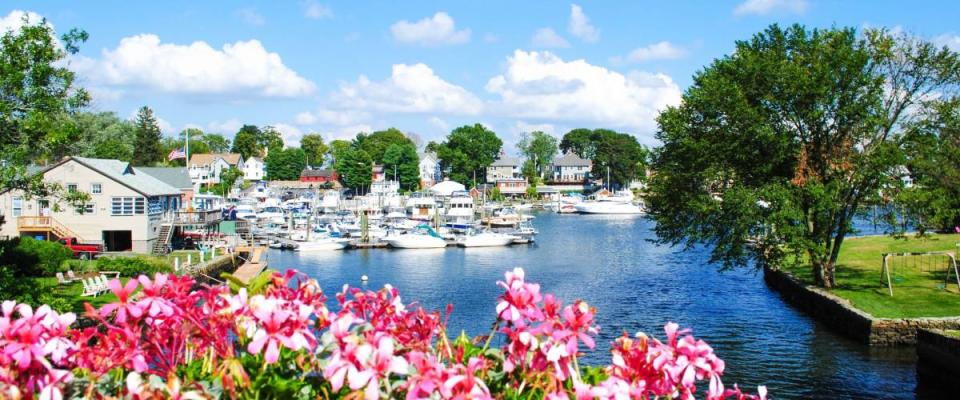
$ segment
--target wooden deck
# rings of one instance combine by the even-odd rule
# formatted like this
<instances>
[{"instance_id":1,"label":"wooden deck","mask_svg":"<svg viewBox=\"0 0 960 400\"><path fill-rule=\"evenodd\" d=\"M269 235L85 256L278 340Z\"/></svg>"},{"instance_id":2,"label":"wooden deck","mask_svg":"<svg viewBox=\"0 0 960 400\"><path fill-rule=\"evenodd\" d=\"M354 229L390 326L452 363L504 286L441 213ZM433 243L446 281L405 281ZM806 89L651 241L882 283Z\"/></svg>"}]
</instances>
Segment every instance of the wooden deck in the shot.
<instances>
[{"instance_id":1,"label":"wooden deck","mask_svg":"<svg viewBox=\"0 0 960 400\"><path fill-rule=\"evenodd\" d=\"M248 255L245 262L241 265L238 268L233 274L236 278L245 284L247 284L264 270L265 270L267 265L264 257L267 251L266 247L241 246L236 248L236 252L241 253L247 253Z\"/></svg>"}]
</instances>

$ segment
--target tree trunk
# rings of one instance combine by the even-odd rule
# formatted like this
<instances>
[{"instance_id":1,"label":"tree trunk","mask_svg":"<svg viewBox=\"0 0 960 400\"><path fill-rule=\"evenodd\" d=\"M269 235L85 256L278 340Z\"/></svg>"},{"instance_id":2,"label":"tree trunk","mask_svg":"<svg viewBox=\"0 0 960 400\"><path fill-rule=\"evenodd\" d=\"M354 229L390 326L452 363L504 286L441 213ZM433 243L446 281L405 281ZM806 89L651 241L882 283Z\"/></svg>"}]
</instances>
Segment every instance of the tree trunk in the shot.
<instances>
[{"instance_id":1,"label":"tree trunk","mask_svg":"<svg viewBox=\"0 0 960 400\"><path fill-rule=\"evenodd\" d=\"M810 257L812 271L812 275L814 280L814 285L829 289L835 287L835 261L830 259L829 257L822 257L811 254Z\"/></svg>"}]
</instances>

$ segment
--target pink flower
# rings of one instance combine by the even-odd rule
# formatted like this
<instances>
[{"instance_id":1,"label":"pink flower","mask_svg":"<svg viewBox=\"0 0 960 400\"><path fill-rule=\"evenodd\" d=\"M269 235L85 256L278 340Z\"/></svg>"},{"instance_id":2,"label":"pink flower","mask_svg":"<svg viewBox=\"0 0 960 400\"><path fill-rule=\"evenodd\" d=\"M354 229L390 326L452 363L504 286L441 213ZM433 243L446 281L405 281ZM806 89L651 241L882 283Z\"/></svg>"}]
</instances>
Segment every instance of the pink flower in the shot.
<instances>
[{"instance_id":1,"label":"pink flower","mask_svg":"<svg viewBox=\"0 0 960 400\"><path fill-rule=\"evenodd\" d=\"M113 279L108 282L108 286L114 294L118 297L118 301L103 306L100 310L100 315L106 317L116 310L116 314L114 321L119 324L123 324L127 322L128 316L135 319L139 319L143 315L143 310L139 305L129 302L130 295L135 292L138 285L138 281L134 279L128 280L125 286L117 279Z\"/></svg>"}]
</instances>

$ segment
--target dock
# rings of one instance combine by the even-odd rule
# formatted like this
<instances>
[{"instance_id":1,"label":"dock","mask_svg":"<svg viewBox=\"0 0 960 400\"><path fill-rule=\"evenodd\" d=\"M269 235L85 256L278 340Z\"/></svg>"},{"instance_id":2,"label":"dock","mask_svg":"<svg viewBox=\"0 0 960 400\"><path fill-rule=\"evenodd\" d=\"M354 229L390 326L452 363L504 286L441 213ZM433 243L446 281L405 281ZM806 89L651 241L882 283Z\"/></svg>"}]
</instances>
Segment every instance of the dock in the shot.
<instances>
[{"instance_id":1,"label":"dock","mask_svg":"<svg viewBox=\"0 0 960 400\"><path fill-rule=\"evenodd\" d=\"M266 264L265 255L267 251L267 247L241 246L236 248L236 253L247 253L248 256L232 275L243 283L248 284L254 278L266 269Z\"/></svg>"}]
</instances>

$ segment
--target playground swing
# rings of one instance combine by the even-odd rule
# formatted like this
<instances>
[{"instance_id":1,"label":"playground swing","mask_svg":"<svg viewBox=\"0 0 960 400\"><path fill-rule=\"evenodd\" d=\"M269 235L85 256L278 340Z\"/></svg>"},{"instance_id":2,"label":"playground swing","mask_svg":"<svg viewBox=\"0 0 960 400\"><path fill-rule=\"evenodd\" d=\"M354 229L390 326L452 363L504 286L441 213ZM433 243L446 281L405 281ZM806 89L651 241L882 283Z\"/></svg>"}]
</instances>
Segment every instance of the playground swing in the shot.
<instances>
[{"instance_id":1,"label":"playground swing","mask_svg":"<svg viewBox=\"0 0 960 400\"><path fill-rule=\"evenodd\" d=\"M883 261L881 275L881 282L887 285L890 296L893 296L893 282L899 283L904 281L902 276L895 276L896 271L908 269L918 269L922 272L931 272L946 271L946 274L942 289L946 289L952 275L955 279L960 290L960 273L958 270L956 259L954 254L949 252L915 252L911 253L882 253Z\"/></svg>"}]
</instances>

